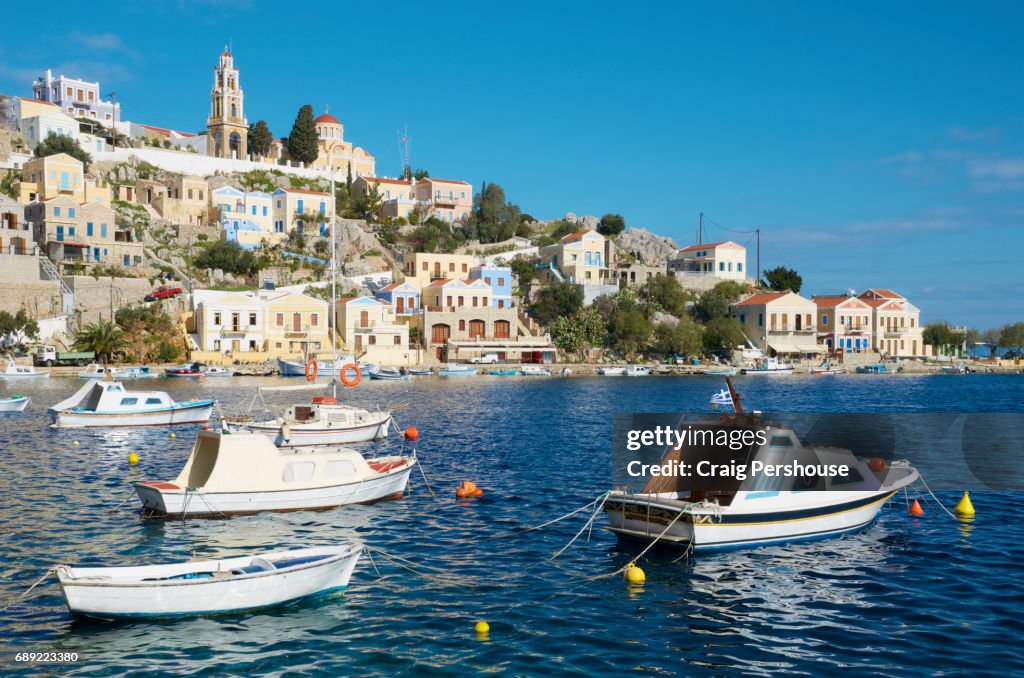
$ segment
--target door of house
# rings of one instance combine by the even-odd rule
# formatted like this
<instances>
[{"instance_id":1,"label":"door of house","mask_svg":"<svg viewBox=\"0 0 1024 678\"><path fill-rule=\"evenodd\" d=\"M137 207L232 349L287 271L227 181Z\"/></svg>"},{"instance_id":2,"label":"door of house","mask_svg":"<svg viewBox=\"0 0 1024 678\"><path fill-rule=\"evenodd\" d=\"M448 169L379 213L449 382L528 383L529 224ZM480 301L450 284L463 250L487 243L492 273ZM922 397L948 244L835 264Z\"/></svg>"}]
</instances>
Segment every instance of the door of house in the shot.
<instances>
[{"instance_id":1,"label":"door of house","mask_svg":"<svg viewBox=\"0 0 1024 678\"><path fill-rule=\"evenodd\" d=\"M510 338L510 322L506 320L499 320L495 322L495 330L494 332L495 338Z\"/></svg>"},{"instance_id":2,"label":"door of house","mask_svg":"<svg viewBox=\"0 0 1024 678\"><path fill-rule=\"evenodd\" d=\"M483 338L485 334L485 322L482 320L471 320L469 324L469 335L470 339L477 338Z\"/></svg>"},{"instance_id":3,"label":"door of house","mask_svg":"<svg viewBox=\"0 0 1024 678\"><path fill-rule=\"evenodd\" d=\"M404 305L405 301L404 297L399 296L396 300L396 311L399 315L404 313Z\"/></svg>"},{"instance_id":4,"label":"door of house","mask_svg":"<svg viewBox=\"0 0 1024 678\"><path fill-rule=\"evenodd\" d=\"M301 313L293 313L293 332L300 332L302 328L301 327Z\"/></svg>"},{"instance_id":5,"label":"door of house","mask_svg":"<svg viewBox=\"0 0 1024 678\"><path fill-rule=\"evenodd\" d=\"M360 315L359 326L364 328L369 326L368 311L362 310L364 311L360 311Z\"/></svg>"},{"instance_id":6,"label":"door of house","mask_svg":"<svg viewBox=\"0 0 1024 678\"><path fill-rule=\"evenodd\" d=\"M355 349L357 352L362 351L363 347L363 339L362 335L356 335L355 340Z\"/></svg>"},{"instance_id":7,"label":"door of house","mask_svg":"<svg viewBox=\"0 0 1024 678\"><path fill-rule=\"evenodd\" d=\"M240 340L234 339L236 340L232 340L232 351L233 353L241 351L240 350Z\"/></svg>"},{"instance_id":8,"label":"door of house","mask_svg":"<svg viewBox=\"0 0 1024 678\"><path fill-rule=\"evenodd\" d=\"M443 346L437 346L435 350L436 359L439 361L443 361Z\"/></svg>"},{"instance_id":9,"label":"door of house","mask_svg":"<svg viewBox=\"0 0 1024 678\"><path fill-rule=\"evenodd\" d=\"M449 339L451 330L450 326L446 324L436 324L432 326L431 339L431 343L436 344L443 344Z\"/></svg>"}]
</instances>

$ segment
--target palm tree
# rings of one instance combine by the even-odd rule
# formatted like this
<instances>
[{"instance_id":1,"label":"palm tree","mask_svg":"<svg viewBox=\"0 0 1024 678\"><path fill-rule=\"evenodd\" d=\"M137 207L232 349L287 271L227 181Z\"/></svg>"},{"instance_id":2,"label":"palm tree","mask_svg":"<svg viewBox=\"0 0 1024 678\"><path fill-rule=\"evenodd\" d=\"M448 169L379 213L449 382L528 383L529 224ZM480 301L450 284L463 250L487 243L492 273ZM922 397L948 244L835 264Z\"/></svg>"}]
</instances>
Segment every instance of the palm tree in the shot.
<instances>
[{"instance_id":1,"label":"palm tree","mask_svg":"<svg viewBox=\"0 0 1024 678\"><path fill-rule=\"evenodd\" d=\"M122 330L112 322L101 320L89 324L78 333L74 345L75 350L94 352L105 364L112 360L113 355L123 350L127 346Z\"/></svg>"}]
</instances>

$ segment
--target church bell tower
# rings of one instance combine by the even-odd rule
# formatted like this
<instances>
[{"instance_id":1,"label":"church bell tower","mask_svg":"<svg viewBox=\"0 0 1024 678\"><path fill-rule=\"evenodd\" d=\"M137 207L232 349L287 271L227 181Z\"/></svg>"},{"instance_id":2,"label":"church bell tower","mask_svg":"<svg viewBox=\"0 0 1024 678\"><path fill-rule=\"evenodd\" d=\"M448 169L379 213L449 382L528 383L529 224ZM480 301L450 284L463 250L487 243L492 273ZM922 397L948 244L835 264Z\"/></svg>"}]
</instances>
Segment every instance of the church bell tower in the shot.
<instances>
[{"instance_id":1,"label":"church bell tower","mask_svg":"<svg viewBox=\"0 0 1024 678\"><path fill-rule=\"evenodd\" d=\"M226 46L215 69L215 79L211 94L211 108L207 126L208 135L207 144L207 153L211 156L224 158L247 159L247 140L248 126L244 113L243 103L244 97L243 92L239 85L239 71L234 66L230 48Z\"/></svg>"}]
</instances>

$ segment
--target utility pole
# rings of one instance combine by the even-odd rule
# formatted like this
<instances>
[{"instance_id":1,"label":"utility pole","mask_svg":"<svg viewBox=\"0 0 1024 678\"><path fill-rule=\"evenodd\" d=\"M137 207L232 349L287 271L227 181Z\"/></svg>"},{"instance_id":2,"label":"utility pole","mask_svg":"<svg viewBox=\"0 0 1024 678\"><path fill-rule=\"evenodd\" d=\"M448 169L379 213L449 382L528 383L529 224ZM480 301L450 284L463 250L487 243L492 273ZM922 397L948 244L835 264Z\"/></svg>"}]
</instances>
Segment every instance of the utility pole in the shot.
<instances>
[{"instance_id":1,"label":"utility pole","mask_svg":"<svg viewBox=\"0 0 1024 678\"><path fill-rule=\"evenodd\" d=\"M699 218L699 223L697 243L698 245L702 244L703 222L703 213L701 210Z\"/></svg>"},{"instance_id":2,"label":"utility pole","mask_svg":"<svg viewBox=\"0 0 1024 678\"><path fill-rule=\"evenodd\" d=\"M761 278L760 257L760 228L755 229L756 237L756 261L757 263L755 284L759 284Z\"/></svg>"},{"instance_id":3,"label":"utility pole","mask_svg":"<svg viewBox=\"0 0 1024 678\"><path fill-rule=\"evenodd\" d=\"M112 107L112 123L111 127L112 133L112 149L116 151L116 136L117 132L116 127L118 110L116 100L117 94L115 90L105 95L111 97Z\"/></svg>"}]
</instances>

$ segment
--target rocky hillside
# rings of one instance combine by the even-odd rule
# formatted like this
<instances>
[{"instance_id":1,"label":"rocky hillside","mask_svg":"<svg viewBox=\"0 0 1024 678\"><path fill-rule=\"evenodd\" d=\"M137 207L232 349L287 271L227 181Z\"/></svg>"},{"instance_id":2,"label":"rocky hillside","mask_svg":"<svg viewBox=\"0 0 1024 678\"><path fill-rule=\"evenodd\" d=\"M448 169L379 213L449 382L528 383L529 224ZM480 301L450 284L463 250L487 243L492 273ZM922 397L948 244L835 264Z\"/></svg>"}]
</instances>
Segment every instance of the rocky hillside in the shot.
<instances>
[{"instance_id":1,"label":"rocky hillside","mask_svg":"<svg viewBox=\"0 0 1024 678\"><path fill-rule=\"evenodd\" d=\"M633 254L638 260L650 265L662 265L678 251L679 247L669 238L657 235L643 228L629 228L616 238L616 243L619 248Z\"/></svg>"}]
</instances>

